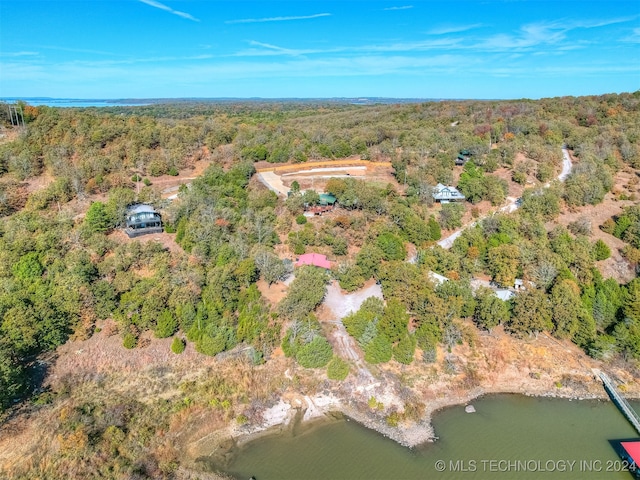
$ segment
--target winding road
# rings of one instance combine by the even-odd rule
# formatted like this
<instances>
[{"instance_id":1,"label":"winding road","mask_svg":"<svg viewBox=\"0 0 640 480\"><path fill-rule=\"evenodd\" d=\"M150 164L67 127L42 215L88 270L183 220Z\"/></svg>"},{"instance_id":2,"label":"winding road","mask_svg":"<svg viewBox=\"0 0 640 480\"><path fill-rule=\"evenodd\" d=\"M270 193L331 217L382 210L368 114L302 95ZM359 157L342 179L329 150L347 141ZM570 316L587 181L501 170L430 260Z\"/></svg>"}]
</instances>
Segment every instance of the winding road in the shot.
<instances>
[{"instance_id":1,"label":"winding road","mask_svg":"<svg viewBox=\"0 0 640 480\"><path fill-rule=\"evenodd\" d=\"M462 233L465 229L470 228L478 224L478 222L487 216L487 215L463 227L447 237L437 242L438 245L445 249L450 249L455 241ZM557 178L560 182L564 182L571 172L573 164L572 165L571 157L567 148L563 146L562 151L563 158L561 171ZM507 197L508 203L499 209L499 212L510 213L516 210L519 206L519 198ZM551 183L546 183L543 188L548 188Z\"/></svg>"}]
</instances>

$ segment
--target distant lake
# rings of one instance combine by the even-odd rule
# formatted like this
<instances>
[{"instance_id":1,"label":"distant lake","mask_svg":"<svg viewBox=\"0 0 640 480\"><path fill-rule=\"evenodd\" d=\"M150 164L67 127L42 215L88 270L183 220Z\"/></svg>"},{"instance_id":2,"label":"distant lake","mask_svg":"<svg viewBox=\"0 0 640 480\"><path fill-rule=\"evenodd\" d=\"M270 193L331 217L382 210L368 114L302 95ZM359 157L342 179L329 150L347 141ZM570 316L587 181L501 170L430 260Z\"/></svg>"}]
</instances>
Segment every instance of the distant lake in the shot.
<instances>
[{"instance_id":1,"label":"distant lake","mask_svg":"<svg viewBox=\"0 0 640 480\"><path fill-rule=\"evenodd\" d=\"M238 449L229 464L216 466L239 480L244 480L254 475L257 480L469 480L520 479L524 480L609 479L631 480L633 476L625 470L610 441L637 438L636 432L610 401L571 401L558 399L526 397L515 395L494 395L473 401L478 413L466 414L462 406L447 408L434 416L433 425L440 440L412 450L403 447L353 421L342 421L323 423L295 432L260 438Z\"/></svg>"},{"instance_id":2,"label":"distant lake","mask_svg":"<svg viewBox=\"0 0 640 480\"><path fill-rule=\"evenodd\" d=\"M149 104L143 101L132 103L117 100L99 99L69 99L47 98L34 97L30 98L14 98L8 97L6 98L0 98L0 102L10 103L14 103L18 101L23 101L32 106L44 106L66 108L106 107L139 106L147 105Z\"/></svg>"}]
</instances>

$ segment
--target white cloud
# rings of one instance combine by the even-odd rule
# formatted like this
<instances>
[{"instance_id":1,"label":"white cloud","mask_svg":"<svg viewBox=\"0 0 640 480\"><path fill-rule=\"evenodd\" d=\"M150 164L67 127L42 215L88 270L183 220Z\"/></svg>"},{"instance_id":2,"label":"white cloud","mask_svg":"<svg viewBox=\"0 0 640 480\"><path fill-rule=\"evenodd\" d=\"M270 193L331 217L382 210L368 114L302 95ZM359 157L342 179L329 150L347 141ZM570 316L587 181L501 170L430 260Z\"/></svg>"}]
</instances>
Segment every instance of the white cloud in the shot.
<instances>
[{"instance_id":1,"label":"white cloud","mask_svg":"<svg viewBox=\"0 0 640 480\"><path fill-rule=\"evenodd\" d=\"M464 25L459 25L443 26L434 28L426 32L431 35L441 35L453 33L458 33L478 28L482 27L485 25L478 23L474 24Z\"/></svg>"},{"instance_id":2,"label":"white cloud","mask_svg":"<svg viewBox=\"0 0 640 480\"><path fill-rule=\"evenodd\" d=\"M519 33L511 35L509 34L497 34L489 37L475 46L481 49L499 51L515 49L529 50L541 45L557 45L568 39L567 35L574 30L598 28L628 22L633 20L637 17L626 17L596 20L561 20L526 24L520 27Z\"/></svg>"},{"instance_id":3,"label":"white cloud","mask_svg":"<svg viewBox=\"0 0 640 480\"><path fill-rule=\"evenodd\" d=\"M168 12L186 19L194 21L199 22L200 20L187 13L180 11L175 10L168 6L154 0L138 0L141 2L148 5Z\"/></svg>"},{"instance_id":4,"label":"white cloud","mask_svg":"<svg viewBox=\"0 0 640 480\"><path fill-rule=\"evenodd\" d=\"M342 53L346 56L352 54L375 53L416 52L434 50L453 49L459 47L461 39L446 38L442 39L411 42L354 46L349 47L341 46L325 49L293 49L253 40L249 41L250 46L257 48L246 49L231 55L235 57L268 56L286 55L293 56L328 54Z\"/></svg>"},{"instance_id":5,"label":"white cloud","mask_svg":"<svg viewBox=\"0 0 640 480\"><path fill-rule=\"evenodd\" d=\"M640 44L640 28L637 28L633 29L631 34L624 38L623 39L624 42L631 43L636 43Z\"/></svg>"},{"instance_id":6,"label":"white cloud","mask_svg":"<svg viewBox=\"0 0 640 480\"><path fill-rule=\"evenodd\" d=\"M241 51L231 56L241 57L260 56L286 55L293 56L298 56L310 54L328 53L335 50L325 50L303 49L292 49L258 41L252 40L248 43L253 47L258 47Z\"/></svg>"},{"instance_id":7,"label":"white cloud","mask_svg":"<svg viewBox=\"0 0 640 480\"><path fill-rule=\"evenodd\" d=\"M39 52L29 51L20 51L18 52L0 52L0 56L5 57L22 57L35 56L39 55Z\"/></svg>"},{"instance_id":8,"label":"white cloud","mask_svg":"<svg viewBox=\"0 0 640 480\"><path fill-rule=\"evenodd\" d=\"M36 48L40 48L42 49L60 51L78 53L84 53L93 55L114 56L118 57L120 55L110 52L105 51L88 49L78 48L63 47L55 45L36 45Z\"/></svg>"},{"instance_id":9,"label":"white cloud","mask_svg":"<svg viewBox=\"0 0 640 480\"><path fill-rule=\"evenodd\" d=\"M253 18L233 20L229 20L224 23L229 24L252 23L274 22L287 21L303 20L331 16L331 13L319 13L321 14L316 14L304 16L285 16L281 17L259 18Z\"/></svg>"},{"instance_id":10,"label":"white cloud","mask_svg":"<svg viewBox=\"0 0 640 480\"><path fill-rule=\"evenodd\" d=\"M413 7L413 5L408 5L404 6L397 6L385 8L382 10L387 11L392 11L405 10L412 9Z\"/></svg>"}]
</instances>

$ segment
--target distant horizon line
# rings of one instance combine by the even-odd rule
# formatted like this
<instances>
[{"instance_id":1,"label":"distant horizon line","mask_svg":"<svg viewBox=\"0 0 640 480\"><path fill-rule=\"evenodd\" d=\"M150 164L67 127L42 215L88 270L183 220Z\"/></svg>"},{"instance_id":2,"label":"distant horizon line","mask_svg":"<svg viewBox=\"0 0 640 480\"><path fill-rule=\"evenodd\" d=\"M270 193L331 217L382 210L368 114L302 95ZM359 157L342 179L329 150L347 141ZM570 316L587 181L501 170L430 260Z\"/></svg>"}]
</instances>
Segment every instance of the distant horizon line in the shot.
<instances>
[{"instance_id":1,"label":"distant horizon line","mask_svg":"<svg viewBox=\"0 0 640 480\"><path fill-rule=\"evenodd\" d=\"M63 102L76 103L99 102L117 105L125 103L134 104L129 106L140 106L163 103L184 103L196 101L204 102L257 101L273 102L282 101L347 101L352 103L389 102L400 102L404 103L417 102L458 101L510 101L523 100L534 101L546 98L585 97L607 95L633 94L640 91L634 91L598 93L584 95L561 95L535 98L529 97L507 98L439 97L399 97L377 96L345 96L323 97L262 97L258 96L248 97L117 97L107 98L89 97L85 98L69 97L31 96L27 97L15 96L6 96L0 97L0 103L23 101L27 103L38 100L42 100L50 102Z\"/></svg>"}]
</instances>

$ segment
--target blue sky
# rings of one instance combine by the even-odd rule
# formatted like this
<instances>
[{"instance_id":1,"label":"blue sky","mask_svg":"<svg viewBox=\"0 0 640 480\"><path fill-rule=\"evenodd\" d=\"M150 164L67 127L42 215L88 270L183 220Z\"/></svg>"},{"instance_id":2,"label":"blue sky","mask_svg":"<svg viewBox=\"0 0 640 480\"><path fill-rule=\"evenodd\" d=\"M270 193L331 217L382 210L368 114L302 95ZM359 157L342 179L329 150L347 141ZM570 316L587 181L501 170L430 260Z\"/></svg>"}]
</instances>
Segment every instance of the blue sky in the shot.
<instances>
[{"instance_id":1,"label":"blue sky","mask_svg":"<svg viewBox=\"0 0 640 480\"><path fill-rule=\"evenodd\" d=\"M596 0L478 0L294 1L142 0L0 0L0 97L140 98L211 97L358 97L373 96L407 98L533 98L640 90L640 0Z\"/></svg>"}]
</instances>

